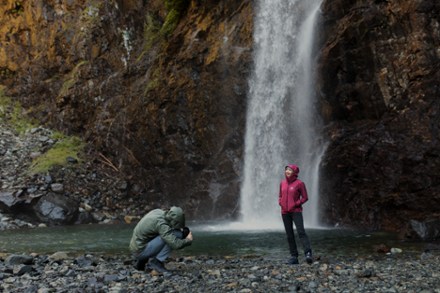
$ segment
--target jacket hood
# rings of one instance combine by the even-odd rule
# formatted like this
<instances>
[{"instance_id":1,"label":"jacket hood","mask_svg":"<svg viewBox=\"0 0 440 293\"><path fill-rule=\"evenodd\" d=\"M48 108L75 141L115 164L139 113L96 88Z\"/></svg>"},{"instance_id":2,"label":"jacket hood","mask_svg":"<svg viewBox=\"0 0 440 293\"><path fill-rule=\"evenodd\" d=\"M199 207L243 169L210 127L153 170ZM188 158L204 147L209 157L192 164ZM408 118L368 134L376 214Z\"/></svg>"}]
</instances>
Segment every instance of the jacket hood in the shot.
<instances>
[{"instance_id":1,"label":"jacket hood","mask_svg":"<svg viewBox=\"0 0 440 293\"><path fill-rule=\"evenodd\" d=\"M294 181L298 178L299 171L299 167L298 166L293 164L290 164L285 166L285 169L288 168L292 169L293 171L292 175L289 177L286 176L286 180L290 183Z\"/></svg>"},{"instance_id":2,"label":"jacket hood","mask_svg":"<svg viewBox=\"0 0 440 293\"><path fill-rule=\"evenodd\" d=\"M166 212L165 216L165 220L169 223L172 228L176 229L180 229L184 227L185 227L185 216L182 209L183 208L172 206L169 211Z\"/></svg>"}]
</instances>

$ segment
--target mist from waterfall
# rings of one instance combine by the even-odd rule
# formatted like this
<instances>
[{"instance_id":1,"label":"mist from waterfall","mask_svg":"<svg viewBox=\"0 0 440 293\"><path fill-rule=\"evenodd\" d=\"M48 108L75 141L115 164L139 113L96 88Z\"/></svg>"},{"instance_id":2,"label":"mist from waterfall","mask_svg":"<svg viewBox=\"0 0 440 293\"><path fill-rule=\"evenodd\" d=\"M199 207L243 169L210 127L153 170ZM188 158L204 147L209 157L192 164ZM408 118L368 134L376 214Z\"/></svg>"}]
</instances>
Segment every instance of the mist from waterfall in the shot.
<instances>
[{"instance_id":1,"label":"mist from waterfall","mask_svg":"<svg viewBox=\"0 0 440 293\"><path fill-rule=\"evenodd\" d=\"M315 110L314 83L314 63L313 48L316 22L322 0L259 0L256 9L254 33L254 70L249 82L249 88L245 143L243 183L241 189L241 226L250 229L261 229L282 228L278 199L279 183L284 177L284 167L289 163L294 163L300 167L299 179L305 182L310 200L303 206L305 225L310 228L319 226L318 217L319 185L319 164L326 146L320 135L321 125L319 115Z\"/></svg>"}]
</instances>

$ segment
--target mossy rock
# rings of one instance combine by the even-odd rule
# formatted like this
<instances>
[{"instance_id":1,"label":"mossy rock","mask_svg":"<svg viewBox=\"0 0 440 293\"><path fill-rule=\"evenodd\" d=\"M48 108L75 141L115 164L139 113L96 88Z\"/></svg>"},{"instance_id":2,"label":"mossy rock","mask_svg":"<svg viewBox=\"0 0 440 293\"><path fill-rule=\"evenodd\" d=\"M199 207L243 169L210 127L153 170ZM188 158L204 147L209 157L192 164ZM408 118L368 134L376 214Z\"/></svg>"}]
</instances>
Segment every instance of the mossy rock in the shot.
<instances>
[{"instance_id":1,"label":"mossy rock","mask_svg":"<svg viewBox=\"0 0 440 293\"><path fill-rule=\"evenodd\" d=\"M30 168L30 173L32 174L43 173L49 171L52 167L57 166L64 166L68 164L68 158L72 158L77 161L81 163L80 155L83 151L85 144L81 139L75 136L71 136L67 137L60 133L56 133L51 137L58 140L47 152L38 157L34 159Z\"/></svg>"}]
</instances>

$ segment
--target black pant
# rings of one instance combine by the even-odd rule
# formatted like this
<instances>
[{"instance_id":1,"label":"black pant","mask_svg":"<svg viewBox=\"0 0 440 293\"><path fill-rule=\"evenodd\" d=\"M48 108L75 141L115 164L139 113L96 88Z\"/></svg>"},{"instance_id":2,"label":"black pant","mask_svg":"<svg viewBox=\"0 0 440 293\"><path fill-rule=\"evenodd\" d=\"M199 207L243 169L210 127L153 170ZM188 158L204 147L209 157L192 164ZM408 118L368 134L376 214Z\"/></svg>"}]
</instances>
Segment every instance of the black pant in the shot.
<instances>
[{"instance_id":1,"label":"black pant","mask_svg":"<svg viewBox=\"0 0 440 293\"><path fill-rule=\"evenodd\" d=\"M295 240L293 225L294 222L299 237L301 241L304 251L304 253L311 252L310 242L304 228L304 223L303 219L302 212L293 212L295 213L282 214L282 218L284 225L285 231L287 235L287 239L291 256L298 257L298 252Z\"/></svg>"}]
</instances>

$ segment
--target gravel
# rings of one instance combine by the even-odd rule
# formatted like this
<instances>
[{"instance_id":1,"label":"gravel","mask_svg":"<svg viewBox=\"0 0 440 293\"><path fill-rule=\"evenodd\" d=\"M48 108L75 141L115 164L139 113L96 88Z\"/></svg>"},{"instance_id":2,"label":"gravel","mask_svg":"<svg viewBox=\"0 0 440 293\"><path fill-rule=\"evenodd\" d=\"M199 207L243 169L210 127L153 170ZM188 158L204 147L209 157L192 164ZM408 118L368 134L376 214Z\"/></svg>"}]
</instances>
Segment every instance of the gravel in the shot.
<instances>
[{"instance_id":1,"label":"gravel","mask_svg":"<svg viewBox=\"0 0 440 293\"><path fill-rule=\"evenodd\" d=\"M440 292L440 272L437 267L440 260L439 250L419 254L375 255L364 258L349 259L337 258L319 258L312 264L286 265L282 259L271 259L259 255L214 257L206 256L171 257L165 266L172 271L171 275L164 276L154 271L138 271L133 268L133 263L129 255L96 255L86 254L74 256L61 252L50 255L38 255L34 254L23 256L3 255L0 265L0 291L5 292L348 292L404 292L435 293Z\"/></svg>"}]
</instances>

